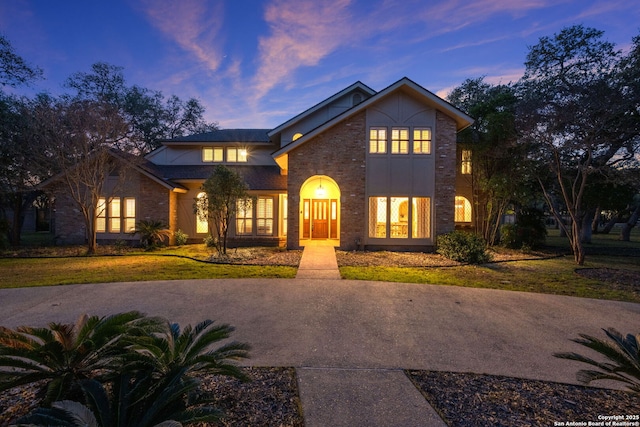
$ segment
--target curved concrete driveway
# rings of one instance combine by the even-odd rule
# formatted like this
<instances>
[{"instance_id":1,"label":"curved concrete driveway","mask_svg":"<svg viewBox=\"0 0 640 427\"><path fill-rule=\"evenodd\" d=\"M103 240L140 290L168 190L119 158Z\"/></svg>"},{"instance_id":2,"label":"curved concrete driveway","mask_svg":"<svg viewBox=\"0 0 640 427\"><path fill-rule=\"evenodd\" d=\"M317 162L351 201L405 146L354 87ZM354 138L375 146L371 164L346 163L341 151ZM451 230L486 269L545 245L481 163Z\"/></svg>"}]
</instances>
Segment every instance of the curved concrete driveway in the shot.
<instances>
[{"instance_id":1,"label":"curved concrete driveway","mask_svg":"<svg viewBox=\"0 0 640 427\"><path fill-rule=\"evenodd\" d=\"M211 280L98 284L0 290L0 325L11 327L22 325L43 325L51 321L72 322L82 313L103 315L132 310L163 316L184 326L208 318L236 326L234 339L250 343L253 347L248 365L273 366L392 369L403 368L485 373L575 383L576 363L553 358L552 353L560 351L586 351L569 340L582 333L604 336L600 328L614 327L627 334L640 323L640 304L505 291L411 284L319 279L218 279Z\"/></svg>"}]
</instances>

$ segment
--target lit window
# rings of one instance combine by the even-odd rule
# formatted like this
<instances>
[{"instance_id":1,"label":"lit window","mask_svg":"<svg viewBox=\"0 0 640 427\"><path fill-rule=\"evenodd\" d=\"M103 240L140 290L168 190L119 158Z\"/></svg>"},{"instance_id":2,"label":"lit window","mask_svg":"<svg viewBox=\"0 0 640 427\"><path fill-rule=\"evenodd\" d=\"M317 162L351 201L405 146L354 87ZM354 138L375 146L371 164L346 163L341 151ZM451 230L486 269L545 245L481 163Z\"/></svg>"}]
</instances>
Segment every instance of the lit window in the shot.
<instances>
[{"instance_id":1,"label":"lit window","mask_svg":"<svg viewBox=\"0 0 640 427\"><path fill-rule=\"evenodd\" d=\"M208 215L206 210L202 208L207 196L205 192L202 192L197 195L198 202L197 204L198 208L196 214L196 233L201 234L209 232L208 223L208 218L207 220Z\"/></svg>"},{"instance_id":2,"label":"lit window","mask_svg":"<svg viewBox=\"0 0 640 427\"><path fill-rule=\"evenodd\" d=\"M227 162L233 163L238 162L247 162L247 150L242 148L233 147L229 147L228 149L227 147Z\"/></svg>"},{"instance_id":3,"label":"lit window","mask_svg":"<svg viewBox=\"0 0 640 427\"><path fill-rule=\"evenodd\" d=\"M461 173L464 174L470 174L472 173L472 169L471 150L462 150L461 157Z\"/></svg>"},{"instance_id":4,"label":"lit window","mask_svg":"<svg viewBox=\"0 0 640 427\"><path fill-rule=\"evenodd\" d=\"M256 217L257 235L273 235L273 198L262 198L262 197L257 199Z\"/></svg>"},{"instance_id":5,"label":"lit window","mask_svg":"<svg viewBox=\"0 0 640 427\"><path fill-rule=\"evenodd\" d=\"M282 236L286 236L287 235L288 227L287 228L288 220L288 197L285 193L285 195L281 195L281 205L282 219L281 232Z\"/></svg>"},{"instance_id":6,"label":"lit window","mask_svg":"<svg viewBox=\"0 0 640 427\"><path fill-rule=\"evenodd\" d=\"M96 211L97 220L96 227L96 232L106 232L106 219L107 215L106 200L105 198L99 198Z\"/></svg>"},{"instance_id":7,"label":"lit window","mask_svg":"<svg viewBox=\"0 0 640 427\"><path fill-rule=\"evenodd\" d=\"M223 148L217 147L204 147L203 150L203 162L223 162Z\"/></svg>"},{"instance_id":8,"label":"lit window","mask_svg":"<svg viewBox=\"0 0 640 427\"><path fill-rule=\"evenodd\" d=\"M295 141L304 135L301 133L295 133L293 136L292 141Z\"/></svg>"},{"instance_id":9,"label":"lit window","mask_svg":"<svg viewBox=\"0 0 640 427\"><path fill-rule=\"evenodd\" d=\"M134 232L136 228L136 213L135 198L124 198L124 228L126 232Z\"/></svg>"},{"instance_id":10,"label":"lit window","mask_svg":"<svg viewBox=\"0 0 640 427\"><path fill-rule=\"evenodd\" d=\"M408 154L409 150L409 130L405 128L393 128L392 130L391 149L392 154Z\"/></svg>"},{"instance_id":11,"label":"lit window","mask_svg":"<svg viewBox=\"0 0 640 427\"><path fill-rule=\"evenodd\" d=\"M386 153L387 135L387 128L370 128L369 148L369 153Z\"/></svg>"},{"instance_id":12,"label":"lit window","mask_svg":"<svg viewBox=\"0 0 640 427\"><path fill-rule=\"evenodd\" d=\"M415 128L413 134L413 153L420 154L431 154L431 130L427 128Z\"/></svg>"},{"instance_id":13,"label":"lit window","mask_svg":"<svg viewBox=\"0 0 640 427\"><path fill-rule=\"evenodd\" d=\"M414 197L412 200L413 207L412 224L412 230L411 234L413 238L430 238L430 198L426 197Z\"/></svg>"},{"instance_id":14,"label":"lit window","mask_svg":"<svg viewBox=\"0 0 640 427\"><path fill-rule=\"evenodd\" d=\"M409 238L409 222L408 197L390 197L390 238Z\"/></svg>"},{"instance_id":15,"label":"lit window","mask_svg":"<svg viewBox=\"0 0 640 427\"><path fill-rule=\"evenodd\" d=\"M115 197L115 198L110 199L108 211L108 215L109 231L113 233L119 233L121 230L121 207L120 198Z\"/></svg>"},{"instance_id":16,"label":"lit window","mask_svg":"<svg viewBox=\"0 0 640 427\"><path fill-rule=\"evenodd\" d=\"M387 234L386 230L387 220L387 197L369 197L369 237L378 238L385 238Z\"/></svg>"},{"instance_id":17,"label":"lit window","mask_svg":"<svg viewBox=\"0 0 640 427\"><path fill-rule=\"evenodd\" d=\"M431 219L431 211L430 198L426 197L369 197L369 237L376 238L382 238L407 239L411 238L418 239L423 239L430 238Z\"/></svg>"},{"instance_id":18,"label":"lit window","mask_svg":"<svg viewBox=\"0 0 640 427\"><path fill-rule=\"evenodd\" d=\"M112 233L120 233L121 231L130 232L135 231L136 215L135 198L124 198L124 207L122 201L119 197L110 198L108 203L106 197L99 197L96 209L96 232L103 233L107 232ZM121 228L124 222L124 230Z\"/></svg>"},{"instance_id":19,"label":"lit window","mask_svg":"<svg viewBox=\"0 0 640 427\"><path fill-rule=\"evenodd\" d=\"M253 230L253 204L251 199L237 200L236 215L236 235L248 235L252 234Z\"/></svg>"},{"instance_id":20,"label":"lit window","mask_svg":"<svg viewBox=\"0 0 640 427\"><path fill-rule=\"evenodd\" d=\"M460 196L455 196L455 222L472 222L472 214L471 205L468 199L464 197Z\"/></svg>"}]
</instances>

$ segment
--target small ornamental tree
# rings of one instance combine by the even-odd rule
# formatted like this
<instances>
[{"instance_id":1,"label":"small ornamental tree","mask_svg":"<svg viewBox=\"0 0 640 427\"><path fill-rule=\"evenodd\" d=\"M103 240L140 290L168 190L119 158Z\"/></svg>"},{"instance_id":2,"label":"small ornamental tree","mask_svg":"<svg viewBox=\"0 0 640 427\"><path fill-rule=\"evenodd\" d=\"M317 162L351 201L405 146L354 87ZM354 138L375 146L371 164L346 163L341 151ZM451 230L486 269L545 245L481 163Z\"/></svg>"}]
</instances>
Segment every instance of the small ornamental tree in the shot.
<instances>
[{"instance_id":1,"label":"small ornamental tree","mask_svg":"<svg viewBox=\"0 0 640 427\"><path fill-rule=\"evenodd\" d=\"M252 202L248 193L249 188L239 174L224 166L218 164L210 177L206 180L201 188L206 196L197 198L194 203L194 210L200 221L207 221L210 234L213 238L219 255L226 255L228 231L238 209L244 209Z\"/></svg>"}]
</instances>

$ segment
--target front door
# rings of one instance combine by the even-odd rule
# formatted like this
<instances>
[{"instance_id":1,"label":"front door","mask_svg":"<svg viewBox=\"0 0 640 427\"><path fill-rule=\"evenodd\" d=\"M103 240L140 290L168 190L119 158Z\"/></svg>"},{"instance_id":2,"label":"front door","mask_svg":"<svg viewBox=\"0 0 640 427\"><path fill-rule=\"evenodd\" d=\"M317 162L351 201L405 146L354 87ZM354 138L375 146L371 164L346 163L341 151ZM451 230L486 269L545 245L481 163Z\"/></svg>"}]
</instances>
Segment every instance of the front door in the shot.
<instances>
[{"instance_id":1,"label":"front door","mask_svg":"<svg viewBox=\"0 0 640 427\"><path fill-rule=\"evenodd\" d=\"M328 218L328 213L329 201L325 199L312 199L312 214L311 233L311 237L315 239L327 239L329 235Z\"/></svg>"}]
</instances>

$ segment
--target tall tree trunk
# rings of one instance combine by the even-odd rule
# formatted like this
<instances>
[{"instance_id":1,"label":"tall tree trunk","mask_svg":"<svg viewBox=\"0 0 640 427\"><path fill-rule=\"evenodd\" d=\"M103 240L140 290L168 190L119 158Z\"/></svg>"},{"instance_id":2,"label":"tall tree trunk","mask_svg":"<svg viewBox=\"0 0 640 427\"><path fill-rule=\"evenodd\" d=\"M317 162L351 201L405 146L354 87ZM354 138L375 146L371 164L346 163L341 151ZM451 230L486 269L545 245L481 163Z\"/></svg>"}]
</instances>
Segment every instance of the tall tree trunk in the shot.
<instances>
[{"instance_id":1,"label":"tall tree trunk","mask_svg":"<svg viewBox=\"0 0 640 427\"><path fill-rule=\"evenodd\" d=\"M582 221L581 239L582 243L588 244L592 243L592 224L595 216L596 210L592 209L588 209L584 214Z\"/></svg>"},{"instance_id":2,"label":"tall tree trunk","mask_svg":"<svg viewBox=\"0 0 640 427\"><path fill-rule=\"evenodd\" d=\"M608 234L612 230L616 223L620 221L620 215L621 214L617 213L611 217L604 227L601 232L603 234Z\"/></svg>"},{"instance_id":3,"label":"tall tree trunk","mask_svg":"<svg viewBox=\"0 0 640 427\"><path fill-rule=\"evenodd\" d=\"M601 210L599 206L596 209L594 217L591 225L591 229L593 234L597 234L599 229L599 225L601 221Z\"/></svg>"},{"instance_id":4,"label":"tall tree trunk","mask_svg":"<svg viewBox=\"0 0 640 427\"><path fill-rule=\"evenodd\" d=\"M577 264L581 266L584 265L585 257L585 250L583 245L581 235L582 237L582 221L573 221L572 230L572 235L570 236L572 249L574 254L574 259Z\"/></svg>"},{"instance_id":5,"label":"tall tree trunk","mask_svg":"<svg viewBox=\"0 0 640 427\"><path fill-rule=\"evenodd\" d=\"M632 229L637 223L639 219L640 215L640 203L634 211L631 216L629 220L623 227L619 236L619 240L624 241L630 241L630 234Z\"/></svg>"}]
</instances>

